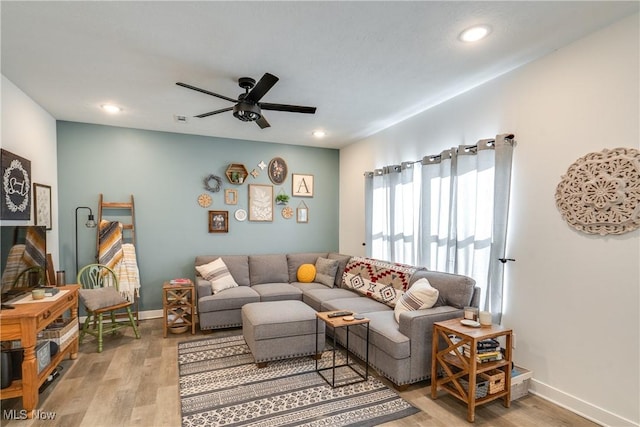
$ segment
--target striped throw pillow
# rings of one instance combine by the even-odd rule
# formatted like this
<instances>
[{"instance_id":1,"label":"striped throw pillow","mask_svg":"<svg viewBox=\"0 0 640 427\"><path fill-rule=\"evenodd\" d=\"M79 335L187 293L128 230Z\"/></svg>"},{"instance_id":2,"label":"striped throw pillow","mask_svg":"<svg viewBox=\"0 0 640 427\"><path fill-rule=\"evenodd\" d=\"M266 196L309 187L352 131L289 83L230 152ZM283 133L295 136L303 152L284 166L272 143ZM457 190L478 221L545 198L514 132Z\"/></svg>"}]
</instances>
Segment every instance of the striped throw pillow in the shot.
<instances>
[{"instance_id":1,"label":"striped throw pillow","mask_svg":"<svg viewBox=\"0 0 640 427\"><path fill-rule=\"evenodd\" d=\"M221 291L238 286L223 260L219 258L209 263L195 268L201 276L207 281L211 282L213 295Z\"/></svg>"}]
</instances>

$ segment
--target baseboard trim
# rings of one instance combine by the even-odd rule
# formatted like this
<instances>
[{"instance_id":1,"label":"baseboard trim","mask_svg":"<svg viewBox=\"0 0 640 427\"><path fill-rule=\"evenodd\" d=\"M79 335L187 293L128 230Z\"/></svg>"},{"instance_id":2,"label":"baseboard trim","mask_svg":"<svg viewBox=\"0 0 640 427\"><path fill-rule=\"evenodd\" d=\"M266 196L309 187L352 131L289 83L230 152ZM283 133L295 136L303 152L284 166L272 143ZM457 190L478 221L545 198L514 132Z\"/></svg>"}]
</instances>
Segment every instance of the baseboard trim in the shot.
<instances>
[{"instance_id":1,"label":"baseboard trim","mask_svg":"<svg viewBox=\"0 0 640 427\"><path fill-rule=\"evenodd\" d=\"M530 392L535 395L577 414L591 421L604 426L629 427L640 427L639 424L615 414L605 409L596 406L579 398L566 393L556 388L532 378L530 384Z\"/></svg>"}]
</instances>

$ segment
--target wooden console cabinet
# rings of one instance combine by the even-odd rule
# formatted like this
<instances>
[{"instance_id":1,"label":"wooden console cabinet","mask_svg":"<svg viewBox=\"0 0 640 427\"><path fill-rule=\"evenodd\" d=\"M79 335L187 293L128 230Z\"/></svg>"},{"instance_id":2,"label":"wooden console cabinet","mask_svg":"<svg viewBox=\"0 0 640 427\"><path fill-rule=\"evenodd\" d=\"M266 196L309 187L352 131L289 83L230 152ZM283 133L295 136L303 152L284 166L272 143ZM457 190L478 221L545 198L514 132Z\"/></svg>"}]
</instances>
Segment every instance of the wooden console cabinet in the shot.
<instances>
[{"instance_id":1,"label":"wooden console cabinet","mask_svg":"<svg viewBox=\"0 0 640 427\"><path fill-rule=\"evenodd\" d=\"M27 412L27 417L32 418L39 399L38 390L65 356L69 355L71 359L76 359L78 351L78 336L70 340L66 346L59 349L58 353L52 357L49 365L38 374L35 350L37 334L70 309L73 322L78 322L78 285L68 285L57 289L69 291L54 300L20 304L15 304L13 309L3 309L0 313L0 341L7 341L20 340L24 353L22 368L22 379L13 381L9 387L1 390L2 399L22 397L23 407Z\"/></svg>"},{"instance_id":2,"label":"wooden console cabinet","mask_svg":"<svg viewBox=\"0 0 640 427\"><path fill-rule=\"evenodd\" d=\"M459 318L434 323L432 347L431 397L436 400L438 388L444 390L467 404L467 419L470 423L475 421L475 407L502 397L505 408L510 406L510 387L512 351L512 330L498 325L493 325L486 327L473 327L462 325ZM476 362L478 342L487 339L502 337L506 340L503 359L498 361L482 363ZM477 375L496 370L504 371L505 381L504 389L492 394L488 392L485 396L476 398ZM470 350L470 357L467 357L460 351L466 343ZM447 344L444 348L439 348L439 343L443 341ZM437 377L439 369L443 371L443 377Z\"/></svg>"}]
</instances>

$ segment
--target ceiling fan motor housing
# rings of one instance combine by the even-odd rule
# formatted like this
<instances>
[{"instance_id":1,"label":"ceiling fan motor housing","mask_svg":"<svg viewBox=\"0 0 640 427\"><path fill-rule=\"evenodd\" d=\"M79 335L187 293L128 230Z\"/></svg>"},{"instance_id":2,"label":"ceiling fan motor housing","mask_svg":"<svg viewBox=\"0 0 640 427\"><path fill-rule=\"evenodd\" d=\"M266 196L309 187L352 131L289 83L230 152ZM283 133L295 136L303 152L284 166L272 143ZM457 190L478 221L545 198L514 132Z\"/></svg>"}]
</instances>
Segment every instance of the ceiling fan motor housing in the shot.
<instances>
[{"instance_id":1,"label":"ceiling fan motor housing","mask_svg":"<svg viewBox=\"0 0 640 427\"><path fill-rule=\"evenodd\" d=\"M261 108L257 105L246 102L238 102L233 108L233 115L237 118L242 121L248 122L255 121L261 118Z\"/></svg>"}]
</instances>

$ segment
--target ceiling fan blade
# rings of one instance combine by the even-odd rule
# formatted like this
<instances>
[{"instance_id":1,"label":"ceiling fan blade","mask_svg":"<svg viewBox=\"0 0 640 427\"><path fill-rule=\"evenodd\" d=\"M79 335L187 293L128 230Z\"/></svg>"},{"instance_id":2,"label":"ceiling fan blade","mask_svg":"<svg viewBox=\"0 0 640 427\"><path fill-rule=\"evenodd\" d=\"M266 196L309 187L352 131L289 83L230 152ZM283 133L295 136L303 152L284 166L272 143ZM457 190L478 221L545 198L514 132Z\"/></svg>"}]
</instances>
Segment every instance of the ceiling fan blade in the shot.
<instances>
[{"instance_id":1,"label":"ceiling fan blade","mask_svg":"<svg viewBox=\"0 0 640 427\"><path fill-rule=\"evenodd\" d=\"M260 118L255 121L260 127L262 129L269 127L270 127L270 125L263 115Z\"/></svg>"},{"instance_id":2,"label":"ceiling fan blade","mask_svg":"<svg viewBox=\"0 0 640 427\"><path fill-rule=\"evenodd\" d=\"M238 102L238 100L227 97L223 95L217 94L213 92L193 86L185 83L179 82L175 84L192 90L193 90L206 94L226 100L234 103Z\"/></svg>"},{"instance_id":3,"label":"ceiling fan blade","mask_svg":"<svg viewBox=\"0 0 640 427\"><path fill-rule=\"evenodd\" d=\"M213 115L224 112L233 110L233 107L229 107L227 108L221 109L198 115L197 115L193 117L202 118L207 117Z\"/></svg>"},{"instance_id":4,"label":"ceiling fan blade","mask_svg":"<svg viewBox=\"0 0 640 427\"><path fill-rule=\"evenodd\" d=\"M282 104L264 103L259 103L260 108L266 110L280 111L302 113L311 114L315 114L316 110L316 107L312 107L291 105Z\"/></svg>"},{"instance_id":5,"label":"ceiling fan blade","mask_svg":"<svg viewBox=\"0 0 640 427\"><path fill-rule=\"evenodd\" d=\"M279 79L279 78L269 73L265 73L264 75L247 95L244 99L256 103L272 88Z\"/></svg>"}]
</instances>

